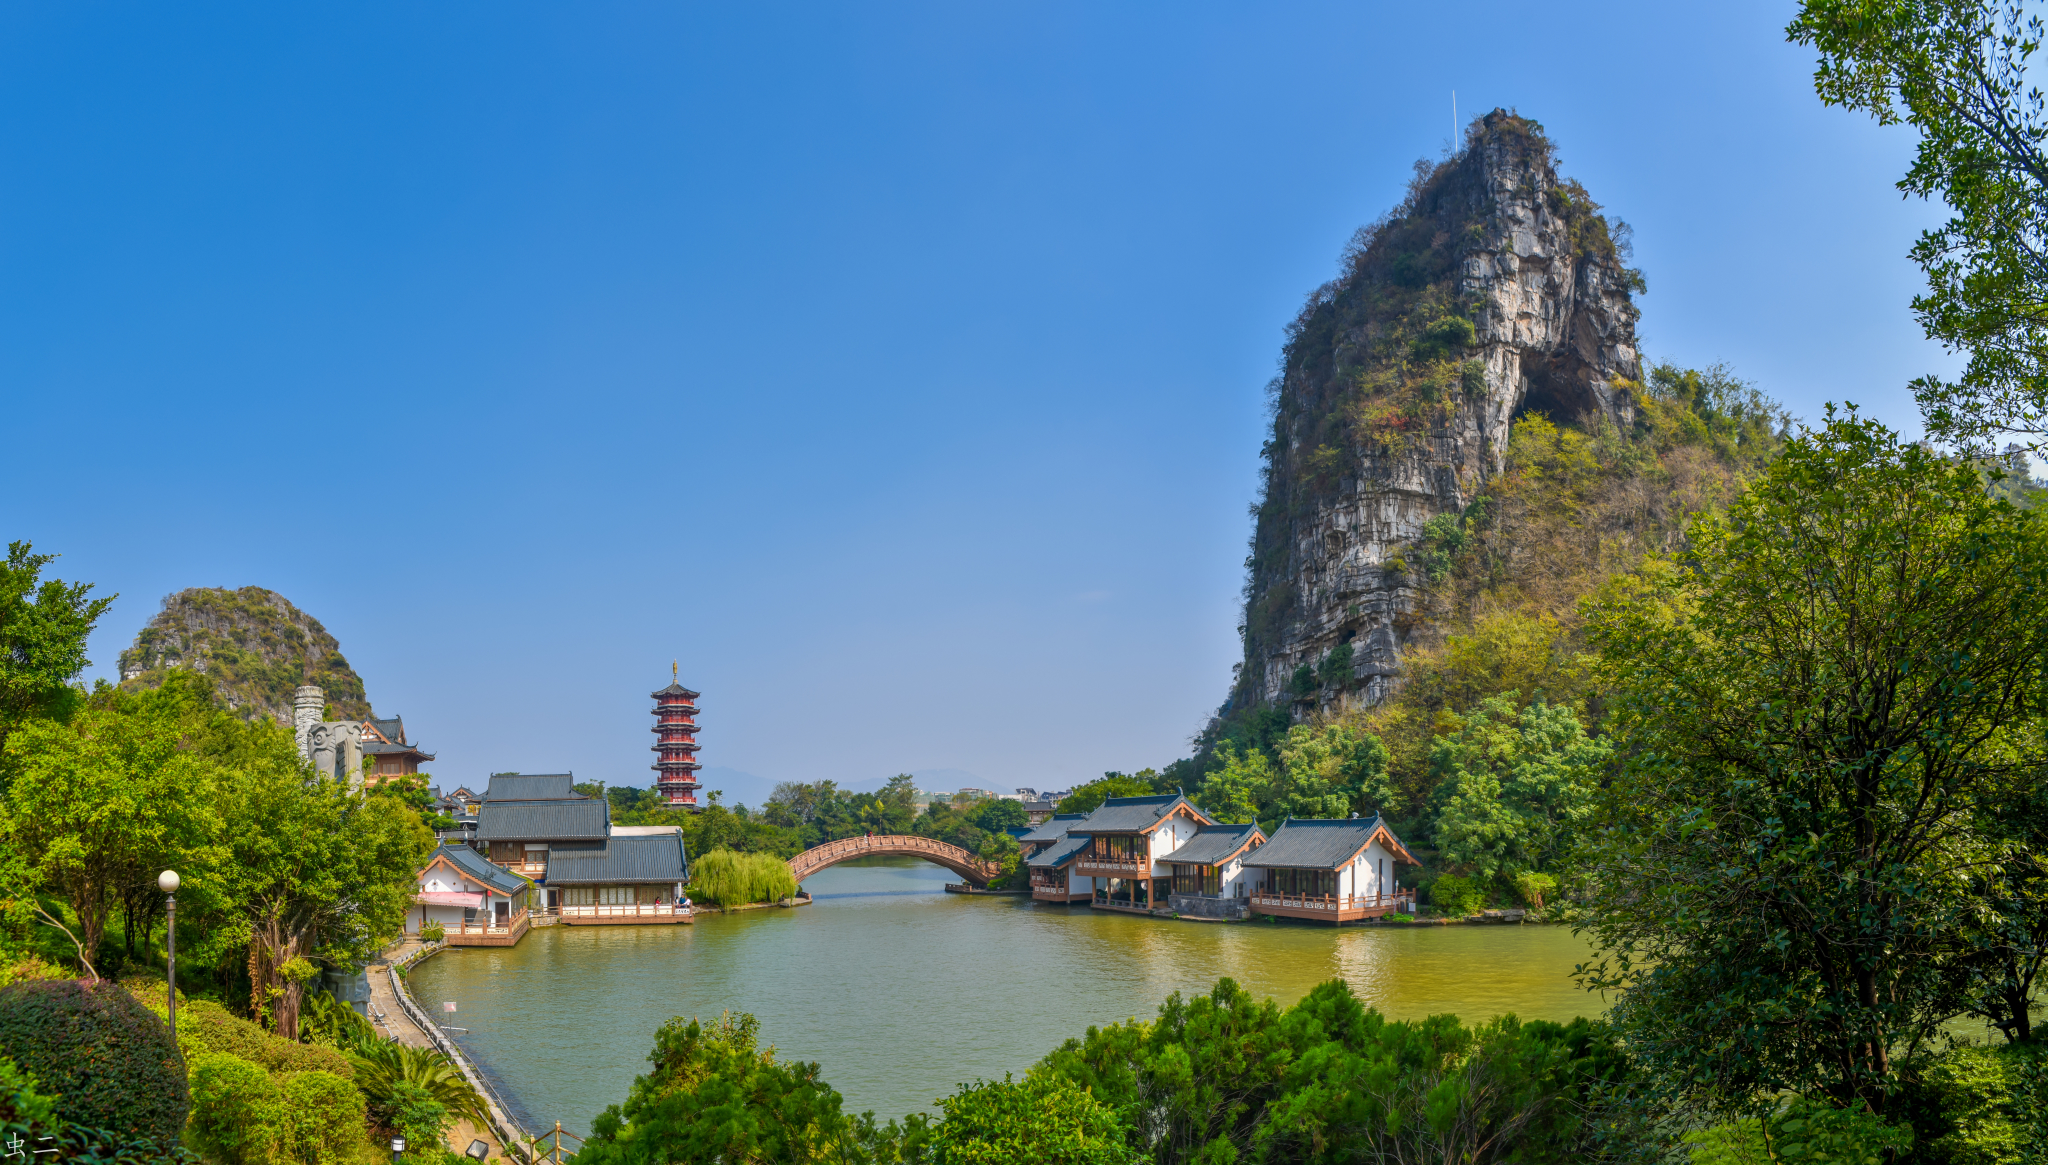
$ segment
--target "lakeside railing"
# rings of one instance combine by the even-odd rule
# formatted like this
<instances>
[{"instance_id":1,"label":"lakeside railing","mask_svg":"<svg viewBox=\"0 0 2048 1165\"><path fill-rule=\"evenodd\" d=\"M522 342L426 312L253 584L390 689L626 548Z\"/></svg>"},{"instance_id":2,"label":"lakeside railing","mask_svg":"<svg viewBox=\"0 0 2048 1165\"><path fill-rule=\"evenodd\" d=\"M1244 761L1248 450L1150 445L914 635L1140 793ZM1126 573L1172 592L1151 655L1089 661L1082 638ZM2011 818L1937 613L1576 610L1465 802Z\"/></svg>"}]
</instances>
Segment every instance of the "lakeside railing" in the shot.
<instances>
[{"instance_id":1,"label":"lakeside railing","mask_svg":"<svg viewBox=\"0 0 2048 1165\"><path fill-rule=\"evenodd\" d=\"M566 918L592 917L673 917L690 913L688 907L670 903L630 904L564 905L559 908L560 915Z\"/></svg>"},{"instance_id":2,"label":"lakeside railing","mask_svg":"<svg viewBox=\"0 0 2048 1165\"><path fill-rule=\"evenodd\" d=\"M1401 890L1389 893L1329 895L1309 895L1267 891L1262 889L1251 892L1250 901L1255 905L1286 909L1340 913L1350 911L1401 907L1414 902L1416 894L1411 890Z\"/></svg>"},{"instance_id":3,"label":"lakeside railing","mask_svg":"<svg viewBox=\"0 0 2048 1165\"><path fill-rule=\"evenodd\" d=\"M445 933L452 936L507 936L513 933L529 919L528 910L521 909L508 917L507 921L502 926L494 921L466 922L452 924L442 923Z\"/></svg>"},{"instance_id":4,"label":"lakeside railing","mask_svg":"<svg viewBox=\"0 0 2048 1165\"><path fill-rule=\"evenodd\" d=\"M386 969L393 992L401 1007L419 1030L454 1064L458 1071L482 1096L495 1134L508 1154L522 1149L534 1139L509 1115L510 1109L487 1079L471 1063L461 1050L419 1006L410 994L400 967L387 965ZM403 964L409 967L430 951L423 951ZM437 945L434 950L445 949Z\"/></svg>"}]
</instances>

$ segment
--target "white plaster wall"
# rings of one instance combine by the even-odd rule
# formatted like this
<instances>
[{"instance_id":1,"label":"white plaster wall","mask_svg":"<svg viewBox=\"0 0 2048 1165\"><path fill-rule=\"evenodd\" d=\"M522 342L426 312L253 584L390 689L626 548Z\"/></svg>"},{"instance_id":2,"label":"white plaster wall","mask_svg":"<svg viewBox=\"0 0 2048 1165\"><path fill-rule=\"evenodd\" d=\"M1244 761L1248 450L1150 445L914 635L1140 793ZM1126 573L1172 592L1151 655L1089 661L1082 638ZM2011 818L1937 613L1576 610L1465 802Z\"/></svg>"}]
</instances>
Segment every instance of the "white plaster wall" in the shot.
<instances>
[{"instance_id":1,"label":"white plaster wall","mask_svg":"<svg viewBox=\"0 0 2048 1165\"><path fill-rule=\"evenodd\" d=\"M417 934L421 926L421 916L423 909L428 923L438 922L446 926L459 927L463 921L463 907L428 905L423 907L416 904L408 912L406 920L406 934Z\"/></svg>"}]
</instances>

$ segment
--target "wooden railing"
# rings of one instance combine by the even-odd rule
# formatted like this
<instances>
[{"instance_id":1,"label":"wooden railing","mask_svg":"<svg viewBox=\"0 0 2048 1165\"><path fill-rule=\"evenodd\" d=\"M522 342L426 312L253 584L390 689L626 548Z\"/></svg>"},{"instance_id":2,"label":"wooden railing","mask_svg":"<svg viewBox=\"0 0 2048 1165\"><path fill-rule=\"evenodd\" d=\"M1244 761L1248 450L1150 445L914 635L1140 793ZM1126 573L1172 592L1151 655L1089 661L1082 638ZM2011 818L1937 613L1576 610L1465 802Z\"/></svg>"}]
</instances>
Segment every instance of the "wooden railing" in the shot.
<instances>
[{"instance_id":1,"label":"wooden railing","mask_svg":"<svg viewBox=\"0 0 2048 1165\"><path fill-rule=\"evenodd\" d=\"M1148 855L1082 853L1075 858L1076 867L1088 867L1116 871L1111 876L1131 875L1148 876L1154 863Z\"/></svg>"},{"instance_id":2,"label":"wooden railing","mask_svg":"<svg viewBox=\"0 0 2048 1165\"><path fill-rule=\"evenodd\" d=\"M528 913L524 908L508 916L505 923L501 925L493 920L481 920L477 922L466 922L450 924L442 924L446 933L451 936L460 935L509 935L528 917Z\"/></svg>"},{"instance_id":3,"label":"wooden railing","mask_svg":"<svg viewBox=\"0 0 2048 1165\"><path fill-rule=\"evenodd\" d=\"M564 905L560 907L560 914L565 918L586 917L672 917L689 912L688 908L671 903L636 903L626 904Z\"/></svg>"},{"instance_id":4,"label":"wooden railing","mask_svg":"<svg viewBox=\"0 0 2048 1165\"><path fill-rule=\"evenodd\" d=\"M1291 894L1258 889L1251 893L1250 900L1254 905L1313 911L1341 912L1383 908L1397 908L1415 901L1415 893L1411 890L1399 890L1389 893L1329 895Z\"/></svg>"}]
</instances>

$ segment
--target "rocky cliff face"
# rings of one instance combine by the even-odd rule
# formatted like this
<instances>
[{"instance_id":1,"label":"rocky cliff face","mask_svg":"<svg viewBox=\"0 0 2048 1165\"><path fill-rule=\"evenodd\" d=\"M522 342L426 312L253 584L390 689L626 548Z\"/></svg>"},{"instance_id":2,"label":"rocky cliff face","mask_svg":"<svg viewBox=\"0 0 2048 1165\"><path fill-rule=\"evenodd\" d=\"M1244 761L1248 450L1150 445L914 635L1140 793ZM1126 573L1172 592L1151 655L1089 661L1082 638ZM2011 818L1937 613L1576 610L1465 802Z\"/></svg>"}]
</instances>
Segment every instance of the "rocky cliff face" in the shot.
<instances>
[{"instance_id":1,"label":"rocky cliff face","mask_svg":"<svg viewBox=\"0 0 2048 1165\"><path fill-rule=\"evenodd\" d=\"M1511 423L1525 411L1543 411L1559 422L1631 426L1640 375L1631 292L1641 288L1641 275L1626 268L1626 228L1612 227L1577 183L1558 179L1550 144L1537 124L1498 109L1472 125L1464 150L1435 167L1421 162L1403 206L1355 237L1338 279L1314 292L1289 333L1273 403L1275 416L1248 570L1244 630L1245 652L1230 706L1292 701L1298 713L1332 702L1378 702L1399 677L1403 647L1428 624L1436 537L1454 535L1458 518L1503 466Z\"/></svg>"},{"instance_id":2,"label":"rocky cliff face","mask_svg":"<svg viewBox=\"0 0 2048 1165\"><path fill-rule=\"evenodd\" d=\"M336 639L317 621L274 592L256 586L237 589L195 588L172 594L120 658L123 688L156 687L168 668L183 666L210 676L227 705L249 719L262 714L292 726L294 690L303 683L321 686L337 720L364 720L372 716L363 683L339 651Z\"/></svg>"}]
</instances>

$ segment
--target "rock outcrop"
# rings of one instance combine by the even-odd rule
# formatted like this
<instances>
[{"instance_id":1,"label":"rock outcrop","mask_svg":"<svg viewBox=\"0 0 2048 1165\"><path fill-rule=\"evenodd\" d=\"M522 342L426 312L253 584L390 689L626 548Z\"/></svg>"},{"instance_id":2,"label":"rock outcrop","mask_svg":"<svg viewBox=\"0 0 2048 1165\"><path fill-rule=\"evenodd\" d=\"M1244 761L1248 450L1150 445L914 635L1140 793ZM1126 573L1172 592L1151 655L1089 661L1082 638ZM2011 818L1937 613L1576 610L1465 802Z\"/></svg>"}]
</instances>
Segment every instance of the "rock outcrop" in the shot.
<instances>
[{"instance_id":1,"label":"rock outcrop","mask_svg":"<svg viewBox=\"0 0 2048 1165\"><path fill-rule=\"evenodd\" d=\"M156 687L170 667L185 667L209 676L225 703L246 718L269 715L288 727L293 724L294 692L302 684L323 688L334 719L358 721L372 717L363 682L339 651L337 641L321 624L276 593L259 587L191 588L169 596L120 659L123 688Z\"/></svg>"},{"instance_id":2,"label":"rock outcrop","mask_svg":"<svg viewBox=\"0 0 2048 1165\"><path fill-rule=\"evenodd\" d=\"M1627 228L1609 224L1577 182L1559 180L1550 144L1538 124L1498 109L1472 125L1464 149L1436 166L1421 162L1404 205L1354 238L1339 278L1315 292L1289 331L1281 376L1274 381L1274 422L1247 571L1244 653L1230 707L1292 701L1298 713L1335 701L1378 702L1399 677L1403 649L1428 622L1433 535L1453 536L1459 516L1503 467L1512 421L1529 410L1563 421L1631 426L1640 375L1631 292L1641 290L1641 275L1625 267Z\"/></svg>"}]
</instances>

